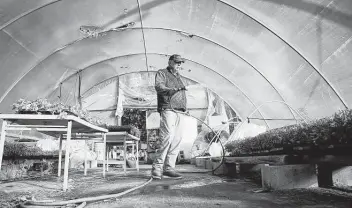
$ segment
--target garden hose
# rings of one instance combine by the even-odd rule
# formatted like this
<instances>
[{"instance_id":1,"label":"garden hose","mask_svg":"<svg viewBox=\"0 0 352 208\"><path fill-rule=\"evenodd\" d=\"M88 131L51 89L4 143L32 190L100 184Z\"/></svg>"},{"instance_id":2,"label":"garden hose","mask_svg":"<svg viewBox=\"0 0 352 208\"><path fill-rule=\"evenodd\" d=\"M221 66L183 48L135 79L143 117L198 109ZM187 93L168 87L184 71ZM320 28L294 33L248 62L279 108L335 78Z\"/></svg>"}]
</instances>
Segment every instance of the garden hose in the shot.
<instances>
[{"instance_id":1,"label":"garden hose","mask_svg":"<svg viewBox=\"0 0 352 208\"><path fill-rule=\"evenodd\" d=\"M81 205L76 206L81 208L85 206L87 202L90 202L104 200L113 198L117 198L125 195L138 189L142 188L147 185L154 180L153 179L152 176L148 181L138 186L131 188L119 193L115 194L104 195L93 197L88 197L71 200L66 201L50 202L28 201L25 202L20 204L20 207L25 208L40 208L44 206L61 206L71 204L79 204ZM219 169L224 162L225 154L225 150L223 145L220 139L216 139L220 144L222 148L222 155L220 163L217 167L211 170L207 171L200 172L198 171L184 171L184 173L202 173L213 172L213 173L218 169ZM194 116L193 116L186 112L178 111L172 108L172 104L171 107L173 112L182 114L188 116L190 116L196 119L201 122L205 125L212 131L214 135L212 139L209 144L209 145L213 142L215 138L219 136L217 132L216 134L213 129L210 126L200 119ZM210 147L208 146L202 154L207 151L207 149ZM169 100L173 99L174 95L173 97Z\"/></svg>"},{"instance_id":2,"label":"garden hose","mask_svg":"<svg viewBox=\"0 0 352 208\"><path fill-rule=\"evenodd\" d=\"M50 202L43 202L31 201L27 201L19 205L22 207L25 208L34 208L40 206L61 206L71 204L85 203L90 202L103 200L120 197L138 189L142 188L148 184L153 180L152 176L148 181L138 186L131 188L119 193L115 194L103 195L94 197L90 197L82 198L71 200L66 201ZM80 206L83 204L79 205ZM33 205L35 206L30 206Z\"/></svg>"}]
</instances>

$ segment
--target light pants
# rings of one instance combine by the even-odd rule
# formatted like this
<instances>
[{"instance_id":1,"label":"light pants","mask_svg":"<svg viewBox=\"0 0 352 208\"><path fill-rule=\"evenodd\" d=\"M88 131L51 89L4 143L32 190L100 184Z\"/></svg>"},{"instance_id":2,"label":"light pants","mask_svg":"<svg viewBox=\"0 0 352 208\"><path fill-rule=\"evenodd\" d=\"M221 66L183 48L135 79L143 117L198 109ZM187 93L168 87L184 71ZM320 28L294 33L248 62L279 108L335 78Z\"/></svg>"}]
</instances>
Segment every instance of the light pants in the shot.
<instances>
[{"instance_id":1,"label":"light pants","mask_svg":"<svg viewBox=\"0 0 352 208\"><path fill-rule=\"evenodd\" d=\"M153 164L153 168L161 170L171 170L175 168L175 164L179 153L180 145L182 138L182 131L181 126L183 118L183 115L170 110L165 110L160 113L160 132L159 134L160 140L158 143Z\"/></svg>"}]
</instances>

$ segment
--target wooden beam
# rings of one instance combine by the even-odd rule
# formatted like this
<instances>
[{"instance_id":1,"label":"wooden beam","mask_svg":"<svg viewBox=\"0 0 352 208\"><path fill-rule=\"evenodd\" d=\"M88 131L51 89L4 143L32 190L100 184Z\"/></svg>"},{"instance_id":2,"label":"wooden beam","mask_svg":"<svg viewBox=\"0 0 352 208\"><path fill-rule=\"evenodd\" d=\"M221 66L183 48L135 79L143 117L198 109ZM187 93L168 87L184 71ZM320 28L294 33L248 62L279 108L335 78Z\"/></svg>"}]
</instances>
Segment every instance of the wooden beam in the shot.
<instances>
[{"instance_id":1,"label":"wooden beam","mask_svg":"<svg viewBox=\"0 0 352 208\"><path fill-rule=\"evenodd\" d=\"M72 140L85 140L94 141L98 141L103 142L103 139L102 138L98 138L86 137L81 138L83 137L71 137ZM61 138L64 140L67 140L67 138L65 137Z\"/></svg>"},{"instance_id":2,"label":"wooden beam","mask_svg":"<svg viewBox=\"0 0 352 208\"><path fill-rule=\"evenodd\" d=\"M302 156L299 162L306 164L333 164L348 165L352 165L352 154L351 156L345 155L347 156L335 155L330 155L316 156L312 156L304 155L306 156Z\"/></svg>"},{"instance_id":3,"label":"wooden beam","mask_svg":"<svg viewBox=\"0 0 352 208\"><path fill-rule=\"evenodd\" d=\"M20 125L10 124L12 125L7 125L7 127L18 127L33 128L66 128L66 126L60 125Z\"/></svg>"},{"instance_id":4,"label":"wooden beam","mask_svg":"<svg viewBox=\"0 0 352 208\"><path fill-rule=\"evenodd\" d=\"M283 165L306 164L333 164L348 165L352 165L352 156L326 155L317 156L307 155L272 155L268 156L257 156L235 157L225 157L224 162L228 164L232 164L236 163L243 164L262 164L279 165ZM213 157L211 161L218 162L223 159L220 157Z\"/></svg>"},{"instance_id":5,"label":"wooden beam","mask_svg":"<svg viewBox=\"0 0 352 208\"><path fill-rule=\"evenodd\" d=\"M270 164L281 165L288 164L288 155L272 155L270 156L258 156L240 157L225 157L225 163L233 163L252 164Z\"/></svg>"},{"instance_id":6,"label":"wooden beam","mask_svg":"<svg viewBox=\"0 0 352 208\"><path fill-rule=\"evenodd\" d=\"M6 130L11 131L19 131L23 130L22 131L26 130L28 131L32 130L36 130L40 132L42 131L45 132L66 132L67 130L67 128L33 128L17 127L9 127L7 128L6 129Z\"/></svg>"},{"instance_id":7,"label":"wooden beam","mask_svg":"<svg viewBox=\"0 0 352 208\"><path fill-rule=\"evenodd\" d=\"M42 139L41 138L33 137L34 136L23 135L11 133L6 133L6 136L9 137L23 139L27 139L34 140L38 141Z\"/></svg>"}]
</instances>

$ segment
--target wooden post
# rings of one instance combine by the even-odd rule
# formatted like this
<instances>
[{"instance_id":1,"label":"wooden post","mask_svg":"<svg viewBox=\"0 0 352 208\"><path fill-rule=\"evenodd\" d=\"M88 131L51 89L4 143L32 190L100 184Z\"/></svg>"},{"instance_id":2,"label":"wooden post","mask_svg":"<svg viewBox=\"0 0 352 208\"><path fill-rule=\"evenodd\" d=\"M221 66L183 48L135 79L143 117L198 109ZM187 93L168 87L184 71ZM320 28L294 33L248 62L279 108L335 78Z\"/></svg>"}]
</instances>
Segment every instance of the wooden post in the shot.
<instances>
[{"instance_id":1,"label":"wooden post","mask_svg":"<svg viewBox=\"0 0 352 208\"><path fill-rule=\"evenodd\" d=\"M61 175L61 171L62 167L61 168L62 164L62 137L64 136L60 135L59 138L59 154L58 169L58 177L62 176Z\"/></svg>"},{"instance_id":2,"label":"wooden post","mask_svg":"<svg viewBox=\"0 0 352 208\"><path fill-rule=\"evenodd\" d=\"M148 132L148 127L147 129L148 125L147 121L148 115L148 110L146 110L146 116L145 114L146 118L145 120L146 122L145 123L146 127L145 125L146 135L146 141L147 147L146 151L148 151L149 138L147 137L149 137Z\"/></svg>"},{"instance_id":3,"label":"wooden post","mask_svg":"<svg viewBox=\"0 0 352 208\"><path fill-rule=\"evenodd\" d=\"M6 137L6 133L7 121L3 120L1 132L0 147L0 172L1 170L2 162L4 150L4 144Z\"/></svg>"},{"instance_id":4,"label":"wooden post","mask_svg":"<svg viewBox=\"0 0 352 208\"><path fill-rule=\"evenodd\" d=\"M136 157L137 155L136 160L136 164L137 172L139 172L139 151L138 153L139 150L138 145L139 143L137 139L136 142Z\"/></svg>"},{"instance_id":5,"label":"wooden post","mask_svg":"<svg viewBox=\"0 0 352 208\"><path fill-rule=\"evenodd\" d=\"M123 144L124 148L124 166L123 164L124 171L125 175L126 173L127 160L126 156L127 158L127 154L126 151L127 153L126 140L126 136L124 136L124 140Z\"/></svg>"},{"instance_id":6,"label":"wooden post","mask_svg":"<svg viewBox=\"0 0 352 208\"><path fill-rule=\"evenodd\" d=\"M87 144L87 140L85 140L84 155L85 160L84 167L84 174L86 177L87 173L87 155L88 149Z\"/></svg>"},{"instance_id":7,"label":"wooden post","mask_svg":"<svg viewBox=\"0 0 352 208\"><path fill-rule=\"evenodd\" d=\"M328 188L333 186L332 168L331 165L327 164L319 164L317 165L318 171L318 185L319 187Z\"/></svg>"},{"instance_id":8,"label":"wooden post","mask_svg":"<svg viewBox=\"0 0 352 208\"><path fill-rule=\"evenodd\" d=\"M68 121L67 134L66 147L65 158L64 175L64 179L63 190L66 191L68 187L68 178L69 160L70 155L69 153L70 149L71 133L72 125L72 121Z\"/></svg>"},{"instance_id":9,"label":"wooden post","mask_svg":"<svg viewBox=\"0 0 352 208\"><path fill-rule=\"evenodd\" d=\"M92 161L94 160L90 161L90 168L93 168L93 163L95 168L95 163L97 166L98 161L98 158L95 159L97 160ZM95 153L96 153L95 148L95 146L96 142L94 141L92 141L92 152Z\"/></svg>"},{"instance_id":10,"label":"wooden post","mask_svg":"<svg viewBox=\"0 0 352 208\"><path fill-rule=\"evenodd\" d=\"M103 134L104 145L102 146L104 146L103 151L104 151L103 154L103 176L105 179L105 173L106 175L105 170L106 160L105 156L106 158L106 133Z\"/></svg>"},{"instance_id":11,"label":"wooden post","mask_svg":"<svg viewBox=\"0 0 352 208\"><path fill-rule=\"evenodd\" d=\"M146 110L146 128L145 126L146 134L146 143L147 147L144 152L145 155L143 159L144 160L144 164L149 164L148 161L149 156L148 151L150 150L149 145L149 134L147 126L148 128L148 112L150 111ZM141 143L142 145L142 142Z\"/></svg>"},{"instance_id":12,"label":"wooden post","mask_svg":"<svg viewBox=\"0 0 352 208\"><path fill-rule=\"evenodd\" d=\"M79 78L78 83L78 97L77 95L78 103L81 110L82 108L82 104L81 91L81 87L82 73L81 74L82 70L81 69L78 73L78 80Z\"/></svg>"},{"instance_id":13,"label":"wooden post","mask_svg":"<svg viewBox=\"0 0 352 208\"><path fill-rule=\"evenodd\" d=\"M109 149L107 146L106 157L106 171L109 172Z\"/></svg>"},{"instance_id":14,"label":"wooden post","mask_svg":"<svg viewBox=\"0 0 352 208\"><path fill-rule=\"evenodd\" d=\"M117 118L117 126L121 126L122 124L122 120L120 116L115 117Z\"/></svg>"}]
</instances>

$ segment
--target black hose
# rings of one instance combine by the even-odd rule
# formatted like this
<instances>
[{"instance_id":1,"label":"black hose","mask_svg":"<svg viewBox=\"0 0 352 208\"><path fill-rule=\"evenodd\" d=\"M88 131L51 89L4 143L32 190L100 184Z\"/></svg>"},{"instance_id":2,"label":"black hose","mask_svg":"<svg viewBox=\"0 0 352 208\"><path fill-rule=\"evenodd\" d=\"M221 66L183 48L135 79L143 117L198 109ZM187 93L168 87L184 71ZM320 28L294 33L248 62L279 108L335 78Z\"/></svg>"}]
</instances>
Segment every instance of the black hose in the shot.
<instances>
[{"instance_id":1,"label":"black hose","mask_svg":"<svg viewBox=\"0 0 352 208\"><path fill-rule=\"evenodd\" d=\"M177 96L181 95L182 91L187 91L185 87L179 89L178 90L175 94L174 93L170 99L170 104L171 110L175 112L176 113L178 113L195 118L196 119L205 125L213 132L214 136L212 140L211 141L215 138L217 134L214 131L209 125L200 119L186 112L180 111L175 109L174 106L177 101L174 100L177 99ZM218 140L221 146L222 150L222 155L220 163L216 168L208 171L200 172L202 173L206 173L210 172L214 173L217 170L224 164L225 156L225 149L220 139ZM195 172L192 173L200 173L195 171ZM211 157L209 158L213 158L215 157ZM216 158L218 158L217 156Z\"/></svg>"}]
</instances>

